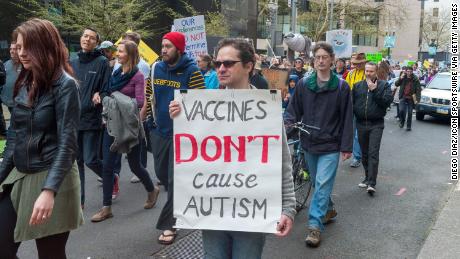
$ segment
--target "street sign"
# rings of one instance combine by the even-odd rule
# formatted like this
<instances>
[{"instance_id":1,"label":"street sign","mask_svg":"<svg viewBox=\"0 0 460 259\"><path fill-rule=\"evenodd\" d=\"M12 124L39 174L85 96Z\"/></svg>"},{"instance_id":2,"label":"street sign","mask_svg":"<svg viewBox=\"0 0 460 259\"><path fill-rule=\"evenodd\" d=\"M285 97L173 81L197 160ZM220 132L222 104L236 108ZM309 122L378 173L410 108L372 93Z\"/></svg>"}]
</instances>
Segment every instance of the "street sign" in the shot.
<instances>
[{"instance_id":1,"label":"street sign","mask_svg":"<svg viewBox=\"0 0 460 259\"><path fill-rule=\"evenodd\" d=\"M394 48L395 46L395 40L396 40L395 36L385 36L384 41L384 48Z\"/></svg>"}]
</instances>

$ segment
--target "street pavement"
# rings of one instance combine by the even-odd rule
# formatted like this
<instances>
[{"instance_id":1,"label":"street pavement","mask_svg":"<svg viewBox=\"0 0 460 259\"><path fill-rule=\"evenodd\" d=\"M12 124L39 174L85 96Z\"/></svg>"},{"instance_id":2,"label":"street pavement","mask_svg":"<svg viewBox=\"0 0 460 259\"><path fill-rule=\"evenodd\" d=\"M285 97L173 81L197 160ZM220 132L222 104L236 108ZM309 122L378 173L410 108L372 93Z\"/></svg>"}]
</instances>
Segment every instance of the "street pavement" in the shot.
<instances>
[{"instance_id":1,"label":"street pavement","mask_svg":"<svg viewBox=\"0 0 460 259\"><path fill-rule=\"evenodd\" d=\"M308 208L297 215L294 228L289 236L283 239L268 235L263 255L264 259L287 258L416 258L420 252L436 246L438 237L448 238L443 231L438 231L438 236L429 235L439 229L436 218L449 217L459 213L459 191L454 197L454 182L449 182L449 122L427 116L424 122L413 121L413 130L409 132L399 128L394 117L394 107L387 116L380 156L380 167L376 195L372 197L368 196L363 189L357 187L363 176L363 168L349 168L350 160L340 164L337 175L333 196L339 214L336 221L328 225L322 236L321 247L313 249L305 246L307 212ZM114 218L98 223L90 223L90 217L102 206L102 188L91 171L87 170L87 199L84 212L86 222L82 227L72 232L67 246L68 258L89 258L93 259L114 258L201 258L200 231L180 230L176 244L167 248L155 242L161 231L155 230L155 224L166 198L163 187L157 206L151 210L144 210L142 206L146 198L146 192L141 184L133 184L128 181L132 175L129 171L127 163L123 158L123 168L120 183L121 194L112 206ZM18 254L19 258L36 258L36 249L32 240L22 243ZM445 246L442 250L446 258L460 258L460 252ZM441 211L451 201L456 210L445 216ZM458 221L450 230L457 239L460 233ZM421 254L420 258L439 258L434 254ZM153 175L153 165L150 152L148 168ZM443 227L449 229L450 222L446 221ZM428 236L427 245L421 250Z\"/></svg>"}]
</instances>

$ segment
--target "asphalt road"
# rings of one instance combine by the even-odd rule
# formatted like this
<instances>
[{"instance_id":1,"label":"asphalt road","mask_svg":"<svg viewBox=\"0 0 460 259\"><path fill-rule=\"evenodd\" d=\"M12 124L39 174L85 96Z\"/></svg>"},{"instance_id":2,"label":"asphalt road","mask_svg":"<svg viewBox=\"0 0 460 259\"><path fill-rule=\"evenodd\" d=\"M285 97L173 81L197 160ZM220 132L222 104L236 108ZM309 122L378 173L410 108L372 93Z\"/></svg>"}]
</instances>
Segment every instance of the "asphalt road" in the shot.
<instances>
[{"instance_id":1,"label":"asphalt road","mask_svg":"<svg viewBox=\"0 0 460 259\"><path fill-rule=\"evenodd\" d=\"M294 229L289 237L282 239L271 236L267 238L263 259L280 258L415 258L420 250L448 192L452 186L449 182L449 121L438 120L427 116L424 122L413 121L412 133L398 128L393 109L387 117L380 155L380 168L376 196L370 197L361 189L357 187L363 175L362 167L354 169L348 166L349 161L341 164L337 176L333 196L339 214L336 222L329 224L322 236L322 245L315 249L305 247L306 223L306 210L297 215ZM87 170L87 199L84 213L86 222L82 227L72 232L67 246L68 258L100 259L105 258L149 258L164 247L155 242L160 232L155 229L155 224L166 198L163 188L157 206L151 210L144 210L142 206L146 198L146 193L142 185L128 183L132 175L124 160L121 181L121 195L113 204L114 218L96 224L89 221L90 217L102 206L102 189L93 174ZM21 259L36 258L36 249L33 241L28 241L21 245L18 255ZM153 162L149 153L149 170L153 176ZM182 230L178 238L184 237L187 232Z\"/></svg>"}]
</instances>

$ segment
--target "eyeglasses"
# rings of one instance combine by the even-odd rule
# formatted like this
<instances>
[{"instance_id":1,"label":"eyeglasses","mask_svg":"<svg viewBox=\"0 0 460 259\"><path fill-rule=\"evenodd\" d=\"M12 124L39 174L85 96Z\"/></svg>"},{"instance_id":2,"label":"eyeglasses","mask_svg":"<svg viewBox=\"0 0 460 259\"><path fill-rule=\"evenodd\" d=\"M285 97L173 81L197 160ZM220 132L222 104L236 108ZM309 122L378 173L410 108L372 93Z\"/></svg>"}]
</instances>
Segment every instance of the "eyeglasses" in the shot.
<instances>
[{"instance_id":1,"label":"eyeglasses","mask_svg":"<svg viewBox=\"0 0 460 259\"><path fill-rule=\"evenodd\" d=\"M223 64L225 68L230 68L236 64L236 63L241 62L243 61L239 60L241 61L226 60L224 61L213 61L214 66L218 69L219 68L220 68L222 64Z\"/></svg>"}]
</instances>

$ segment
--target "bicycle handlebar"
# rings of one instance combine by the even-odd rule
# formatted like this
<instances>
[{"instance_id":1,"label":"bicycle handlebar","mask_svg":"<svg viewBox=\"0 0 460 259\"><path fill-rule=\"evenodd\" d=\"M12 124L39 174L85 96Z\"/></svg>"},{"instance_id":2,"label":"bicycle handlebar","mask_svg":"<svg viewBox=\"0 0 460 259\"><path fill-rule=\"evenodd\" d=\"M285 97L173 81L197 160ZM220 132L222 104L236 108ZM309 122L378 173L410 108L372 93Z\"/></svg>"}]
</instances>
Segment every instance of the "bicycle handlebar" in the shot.
<instances>
[{"instance_id":1,"label":"bicycle handlebar","mask_svg":"<svg viewBox=\"0 0 460 259\"><path fill-rule=\"evenodd\" d=\"M284 125L287 127L292 127L310 135L310 132L304 128L307 128L316 130L320 130L320 128L315 126L308 125L301 122L295 122L295 123L288 125Z\"/></svg>"}]
</instances>

